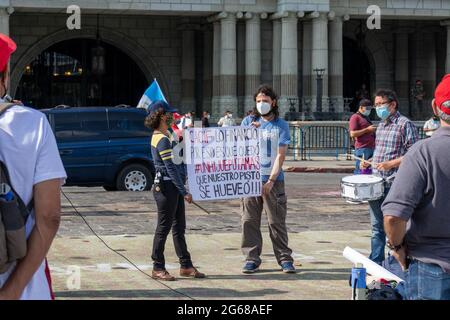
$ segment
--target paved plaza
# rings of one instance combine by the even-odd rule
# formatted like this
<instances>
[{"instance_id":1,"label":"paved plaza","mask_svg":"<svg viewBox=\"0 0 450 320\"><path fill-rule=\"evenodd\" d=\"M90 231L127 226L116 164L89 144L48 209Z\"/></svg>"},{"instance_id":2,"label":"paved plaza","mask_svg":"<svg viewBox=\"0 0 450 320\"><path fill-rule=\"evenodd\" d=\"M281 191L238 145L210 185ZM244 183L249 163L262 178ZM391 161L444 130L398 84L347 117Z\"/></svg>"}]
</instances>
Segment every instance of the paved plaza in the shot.
<instances>
[{"instance_id":1,"label":"paved plaza","mask_svg":"<svg viewBox=\"0 0 450 320\"><path fill-rule=\"evenodd\" d=\"M252 275L241 274L244 259L240 250L240 216L242 208L240 200L209 202L200 203L210 214L205 213L191 204L187 208L187 241L195 265L209 276L205 279L195 280L178 278L175 282L164 283L179 292L173 291L136 270L130 263L107 248L95 237L63 196L62 201L63 217L58 235L48 256L57 299L188 299L187 296L198 299L350 299L351 290L347 282L352 264L342 257L342 250L348 245L368 256L370 245L370 225L367 204L355 205L346 203L340 196L340 180L345 174L288 173L286 184L288 199L288 225L290 246L294 252L295 263L298 274L282 274L274 258L265 218L262 227L264 242L261 271ZM93 228L111 247L127 257L147 273L151 273L150 251L156 223L156 206L152 193L107 192L100 188L64 187L64 192ZM167 270L177 276L178 265L171 238L169 235L166 252Z\"/></svg>"}]
</instances>

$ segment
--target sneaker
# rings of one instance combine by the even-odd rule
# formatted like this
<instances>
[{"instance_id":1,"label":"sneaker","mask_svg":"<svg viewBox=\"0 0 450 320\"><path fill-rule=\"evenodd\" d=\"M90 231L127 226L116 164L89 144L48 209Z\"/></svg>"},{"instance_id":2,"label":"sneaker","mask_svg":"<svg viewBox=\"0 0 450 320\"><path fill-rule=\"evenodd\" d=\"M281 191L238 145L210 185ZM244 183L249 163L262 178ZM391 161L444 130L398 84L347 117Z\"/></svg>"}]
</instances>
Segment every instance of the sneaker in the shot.
<instances>
[{"instance_id":1,"label":"sneaker","mask_svg":"<svg viewBox=\"0 0 450 320\"><path fill-rule=\"evenodd\" d=\"M242 270L242 272L248 274L253 273L257 271L258 271L259 267L256 263L251 261L247 261Z\"/></svg>"},{"instance_id":2,"label":"sneaker","mask_svg":"<svg viewBox=\"0 0 450 320\"><path fill-rule=\"evenodd\" d=\"M288 262L284 262L281 264L282 270L283 272L288 273L296 273L295 266L294 268L293 262L287 261Z\"/></svg>"}]
</instances>

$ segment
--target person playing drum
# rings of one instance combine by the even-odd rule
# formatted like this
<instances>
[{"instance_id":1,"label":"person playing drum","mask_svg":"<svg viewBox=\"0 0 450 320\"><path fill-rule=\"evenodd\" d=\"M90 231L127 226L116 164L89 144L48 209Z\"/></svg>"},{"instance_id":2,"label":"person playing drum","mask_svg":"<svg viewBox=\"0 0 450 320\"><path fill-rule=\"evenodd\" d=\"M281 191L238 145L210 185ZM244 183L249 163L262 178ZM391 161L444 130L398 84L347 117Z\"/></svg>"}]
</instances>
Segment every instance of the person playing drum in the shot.
<instances>
[{"instance_id":1,"label":"person playing drum","mask_svg":"<svg viewBox=\"0 0 450 320\"><path fill-rule=\"evenodd\" d=\"M386 236L383 224L383 215L381 210L381 206L391 187L392 180L386 178L391 177L395 174L402 161L403 157L412 145L419 140L418 131L413 123L399 112L399 105L397 96L394 91L386 89L379 89L375 95L375 99L374 103L377 115L381 120L377 128L376 133L375 148L373 158L367 162L362 163L361 168L368 168L372 162L373 166L373 173L385 179L384 194L382 198L373 201L369 201L369 208L372 230L370 259L376 263L381 264L385 258L385 252Z\"/></svg>"}]
</instances>

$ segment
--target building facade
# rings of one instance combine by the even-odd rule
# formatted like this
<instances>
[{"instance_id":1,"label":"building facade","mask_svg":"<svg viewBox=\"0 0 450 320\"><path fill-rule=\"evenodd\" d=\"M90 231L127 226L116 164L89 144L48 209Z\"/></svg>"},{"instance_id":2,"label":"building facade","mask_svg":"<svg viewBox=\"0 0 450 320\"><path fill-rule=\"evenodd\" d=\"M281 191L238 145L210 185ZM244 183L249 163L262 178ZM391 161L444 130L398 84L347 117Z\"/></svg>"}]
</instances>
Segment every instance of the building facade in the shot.
<instances>
[{"instance_id":1,"label":"building facade","mask_svg":"<svg viewBox=\"0 0 450 320\"><path fill-rule=\"evenodd\" d=\"M429 106L435 87L443 75L450 72L450 0L107 0L90 1L42 0L0 0L0 32L8 34L18 43L18 49L11 61L10 93L37 108L52 107L59 104L78 105L110 105L123 104L136 105L149 83L156 77L170 103L183 110L210 111L215 119L228 109L240 118L254 106L253 94L260 83L272 84L278 94L282 114L295 111L298 117L317 119L340 119L354 109L359 98L366 96L371 97L377 88L392 88L398 92L401 112L417 120L425 119L430 113ZM66 20L72 15L65 10L75 2L81 8L81 29L69 30ZM377 7L381 9L380 21L373 18Z\"/></svg>"}]
</instances>

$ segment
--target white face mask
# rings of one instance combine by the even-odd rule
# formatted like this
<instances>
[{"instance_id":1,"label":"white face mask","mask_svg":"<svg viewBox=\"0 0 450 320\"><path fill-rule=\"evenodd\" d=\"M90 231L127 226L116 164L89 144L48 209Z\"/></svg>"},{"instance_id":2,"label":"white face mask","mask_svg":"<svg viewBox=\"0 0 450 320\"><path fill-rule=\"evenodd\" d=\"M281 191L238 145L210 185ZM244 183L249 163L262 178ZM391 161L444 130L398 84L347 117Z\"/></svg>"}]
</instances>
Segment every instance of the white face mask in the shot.
<instances>
[{"instance_id":1,"label":"white face mask","mask_svg":"<svg viewBox=\"0 0 450 320\"><path fill-rule=\"evenodd\" d=\"M256 106L258 111L261 115L267 115L271 110L271 104L266 102L260 102L259 104L258 102Z\"/></svg>"}]
</instances>

